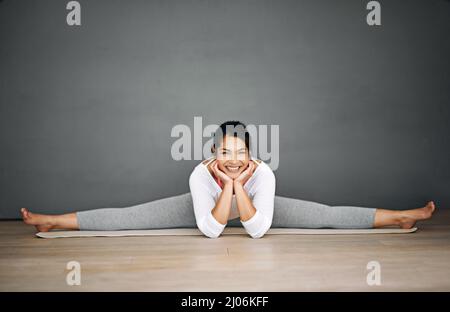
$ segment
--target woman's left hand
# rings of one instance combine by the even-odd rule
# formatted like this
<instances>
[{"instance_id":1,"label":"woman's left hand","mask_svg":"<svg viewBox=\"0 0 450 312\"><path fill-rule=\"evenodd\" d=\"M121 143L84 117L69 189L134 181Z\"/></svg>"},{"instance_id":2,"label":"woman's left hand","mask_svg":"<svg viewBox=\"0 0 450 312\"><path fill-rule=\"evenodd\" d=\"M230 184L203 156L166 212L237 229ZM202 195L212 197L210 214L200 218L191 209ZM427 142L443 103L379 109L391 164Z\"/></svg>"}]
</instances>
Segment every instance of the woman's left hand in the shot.
<instances>
[{"instance_id":1,"label":"woman's left hand","mask_svg":"<svg viewBox=\"0 0 450 312\"><path fill-rule=\"evenodd\" d=\"M250 161L248 167L233 181L235 184L237 183L241 185L244 185L246 182L252 175L256 167L253 161Z\"/></svg>"}]
</instances>

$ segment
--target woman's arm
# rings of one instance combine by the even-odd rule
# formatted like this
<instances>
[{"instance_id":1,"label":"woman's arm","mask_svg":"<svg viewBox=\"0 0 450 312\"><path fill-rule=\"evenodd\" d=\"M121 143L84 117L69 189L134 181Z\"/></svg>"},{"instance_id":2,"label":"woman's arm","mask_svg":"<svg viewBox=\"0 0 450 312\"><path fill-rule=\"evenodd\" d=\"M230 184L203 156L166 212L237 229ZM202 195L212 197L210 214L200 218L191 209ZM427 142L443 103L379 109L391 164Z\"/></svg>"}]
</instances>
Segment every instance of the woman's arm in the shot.
<instances>
[{"instance_id":1,"label":"woman's arm","mask_svg":"<svg viewBox=\"0 0 450 312\"><path fill-rule=\"evenodd\" d=\"M246 170L244 170L238 178L233 181L234 190L236 197L236 201L240 216L240 220L245 222L253 217L256 213L256 209L253 205L251 200L248 195L243 186L246 182L252 175L254 171L255 167L254 163L250 162Z\"/></svg>"},{"instance_id":2,"label":"woman's arm","mask_svg":"<svg viewBox=\"0 0 450 312\"><path fill-rule=\"evenodd\" d=\"M234 187L237 205L240 215L241 222L248 233L254 238L260 238L268 231L272 223L273 215L275 191L275 176L271 170L266 170L268 171L261 172L256 187L256 191L252 201L243 187L244 184L247 179L236 179L234 183ZM252 173L254 171L249 168ZM249 172L246 173L248 176Z\"/></svg>"},{"instance_id":3,"label":"woman's arm","mask_svg":"<svg viewBox=\"0 0 450 312\"><path fill-rule=\"evenodd\" d=\"M247 193L241 184L235 182L234 187L236 197L236 201L237 207L239 211L240 219L241 221L245 222L252 218L256 213L257 211Z\"/></svg>"},{"instance_id":4,"label":"woman's arm","mask_svg":"<svg viewBox=\"0 0 450 312\"><path fill-rule=\"evenodd\" d=\"M226 183L218 199L214 208L213 208L211 212L214 218L220 223L224 225L226 225L228 220L231 208L232 199L233 191L233 184L232 182L230 183Z\"/></svg>"},{"instance_id":5,"label":"woman's arm","mask_svg":"<svg viewBox=\"0 0 450 312\"><path fill-rule=\"evenodd\" d=\"M213 161L211 168L215 176L219 178L222 182L224 186L215 206L211 212L217 221L226 226L228 220L231 208L233 192L233 180L220 170L216 161Z\"/></svg>"},{"instance_id":6,"label":"woman's arm","mask_svg":"<svg viewBox=\"0 0 450 312\"><path fill-rule=\"evenodd\" d=\"M194 170L190 176L189 181L189 185L192 198L194 211L197 227L204 235L210 238L217 238L224 230L225 226L217 221L212 214L211 211L215 206L215 199L208 187L201 172Z\"/></svg>"},{"instance_id":7,"label":"woman's arm","mask_svg":"<svg viewBox=\"0 0 450 312\"><path fill-rule=\"evenodd\" d=\"M222 179L224 187L216 203L207 185L209 182L206 176L197 170L194 170L189 179L189 183L197 226L202 233L211 238L217 238L223 231L226 225L230 213L233 191L233 180L231 179L218 169L216 164L213 164L212 169L215 175Z\"/></svg>"}]
</instances>

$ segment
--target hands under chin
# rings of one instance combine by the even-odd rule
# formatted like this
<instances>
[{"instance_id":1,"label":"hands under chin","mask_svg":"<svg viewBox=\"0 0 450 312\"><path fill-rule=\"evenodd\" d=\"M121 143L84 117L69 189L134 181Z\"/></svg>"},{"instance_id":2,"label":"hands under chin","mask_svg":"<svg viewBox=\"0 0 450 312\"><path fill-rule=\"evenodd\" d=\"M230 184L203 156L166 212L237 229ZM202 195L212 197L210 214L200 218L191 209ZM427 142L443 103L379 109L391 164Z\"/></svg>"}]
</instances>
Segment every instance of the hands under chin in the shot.
<instances>
[{"instance_id":1,"label":"hands under chin","mask_svg":"<svg viewBox=\"0 0 450 312\"><path fill-rule=\"evenodd\" d=\"M213 171L215 176L218 177L223 184L224 185L232 185L233 183L233 179L227 175L223 171L218 168L218 164L217 161L214 161L213 165L211 166L212 170Z\"/></svg>"},{"instance_id":2,"label":"hands under chin","mask_svg":"<svg viewBox=\"0 0 450 312\"><path fill-rule=\"evenodd\" d=\"M216 161L215 161L211 167L216 177L220 179L224 186L229 185L233 186L233 188L237 186L241 186L245 185L245 184L252 175L256 167L252 160L250 161L248 166L239 176L234 179L230 177L224 172L218 168L218 165Z\"/></svg>"},{"instance_id":3,"label":"hands under chin","mask_svg":"<svg viewBox=\"0 0 450 312\"><path fill-rule=\"evenodd\" d=\"M245 185L245 184L252 175L254 171L255 167L255 165L251 160L248 166L238 177L233 180L233 185L236 186L241 186Z\"/></svg>"}]
</instances>

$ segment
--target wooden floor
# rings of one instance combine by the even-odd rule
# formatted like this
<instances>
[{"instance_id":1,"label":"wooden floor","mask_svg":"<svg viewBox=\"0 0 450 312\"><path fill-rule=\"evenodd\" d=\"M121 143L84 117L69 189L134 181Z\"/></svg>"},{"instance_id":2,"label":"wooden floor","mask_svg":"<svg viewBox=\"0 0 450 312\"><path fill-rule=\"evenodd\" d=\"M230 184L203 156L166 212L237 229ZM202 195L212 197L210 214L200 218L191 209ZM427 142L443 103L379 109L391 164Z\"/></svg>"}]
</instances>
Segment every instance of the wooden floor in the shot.
<instances>
[{"instance_id":1,"label":"wooden floor","mask_svg":"<svg viewBox=\"0 0 450 312\"><path fill-rule=\"evenodd\" d=\"M217 239L195 236L189 237L185 236L42 239L34 237L34 228L24 225L18 221L0 221L0 291L450 291L450 212L438 211L432 221L418 224L419 231L412 234L348 235L274 235L256 239L245 236L223 236ZM66 284L67 263L73 260L81 264L81 286L70 286ZM379 261L381 268L381 286L368 286L366 280L369 271L366 267L369 261Z\"/></svg>"}]
</instances>

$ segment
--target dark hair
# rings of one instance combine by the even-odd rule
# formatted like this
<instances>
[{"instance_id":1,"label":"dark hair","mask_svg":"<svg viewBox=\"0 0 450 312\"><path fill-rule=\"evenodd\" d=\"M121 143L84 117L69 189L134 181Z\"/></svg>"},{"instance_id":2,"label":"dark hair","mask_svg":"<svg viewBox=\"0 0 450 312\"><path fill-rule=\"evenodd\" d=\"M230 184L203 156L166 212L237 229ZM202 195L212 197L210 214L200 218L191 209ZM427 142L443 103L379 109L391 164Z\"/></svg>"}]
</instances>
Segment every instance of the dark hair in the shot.
<instances>
[{"instance_id":1,"label":"dark hair","mask_svg":"<svg viewBox=\"0 0 450 312\"><path fill-rule=\"evenodd\" d=\"M227 136L232 136L237 137L241 139L245 142L246 147L250 152L250 136L245 124L239 121L226 121L219 126L214 134L214 139L213 148L218 147L223 139Z\"/></svg>"}]
</instances>

